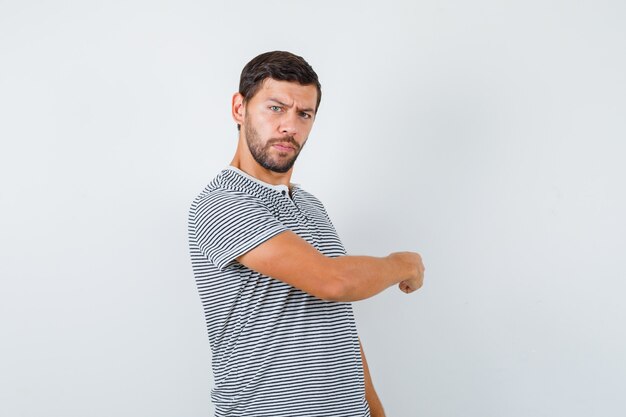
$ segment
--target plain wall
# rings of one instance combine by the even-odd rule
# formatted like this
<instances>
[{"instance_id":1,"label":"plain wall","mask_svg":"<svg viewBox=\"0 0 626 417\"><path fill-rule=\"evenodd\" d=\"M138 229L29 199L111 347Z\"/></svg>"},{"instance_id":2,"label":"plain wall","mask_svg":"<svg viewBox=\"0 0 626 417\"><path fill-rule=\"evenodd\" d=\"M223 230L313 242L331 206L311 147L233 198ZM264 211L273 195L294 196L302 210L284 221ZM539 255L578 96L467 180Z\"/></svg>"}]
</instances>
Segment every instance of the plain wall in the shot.
<instances>
[{"instance_id":1,"label":"plain wall","mask_svg":"<svg viewBox=\"0 0 626 417\"><path fill-rule=\"evenodd\" d=\"M357 321L376 387L390 417L626 416L626 336L624 331L626 172L626 7L624 1L441 1L327 2L241 1L226 5L205 1L0 1L0 415L11 417L210 416L210 350L187 249L186 220L191 199L233 158L237 134L229 113L242 65L261 52L280 49L302 54L318 72L323 86L322 108L292 178L324 202L350 254L385 255L391 251L412 250L422 253L427 269L424 289L408 296L393 288L355 305Z\"/></svg>"}]
</instances>

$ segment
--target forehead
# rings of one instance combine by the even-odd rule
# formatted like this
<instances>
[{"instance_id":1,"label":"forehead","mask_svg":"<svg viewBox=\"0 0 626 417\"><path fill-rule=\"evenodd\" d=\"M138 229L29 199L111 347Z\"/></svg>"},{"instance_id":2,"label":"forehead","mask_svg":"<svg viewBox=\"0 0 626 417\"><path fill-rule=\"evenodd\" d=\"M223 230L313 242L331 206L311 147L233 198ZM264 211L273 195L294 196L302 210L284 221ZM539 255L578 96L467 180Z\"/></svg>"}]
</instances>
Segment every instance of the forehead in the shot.
<instances>
[{"instance_id":1,"label":"forehead","mask_svg":"<svg viewBox=\"0 0 626 417\"><path fill-rule=\"evenodd\" d=\"M281 81L268 78L263 81L263 83L255 95L251 100L266 100L272 98L277 99L286 103L291 104L295 102L299 107L306 107L315 108L317 97L317 89L315 85L302 85L297 82Z\"/></svg>"}]
</instances>

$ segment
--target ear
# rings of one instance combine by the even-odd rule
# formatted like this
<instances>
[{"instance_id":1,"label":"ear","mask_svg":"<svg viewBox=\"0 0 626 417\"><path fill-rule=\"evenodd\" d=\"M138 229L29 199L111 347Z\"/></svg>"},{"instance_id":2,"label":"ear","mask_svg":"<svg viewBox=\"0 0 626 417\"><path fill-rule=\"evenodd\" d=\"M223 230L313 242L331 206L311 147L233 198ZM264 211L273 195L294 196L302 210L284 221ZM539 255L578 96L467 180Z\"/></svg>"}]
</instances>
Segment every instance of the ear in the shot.
<instances>
[{"instance_id":1,"label":"ear","mask_svg":"<svg viewBox=\"0 0 626 417\"><path fill-rule=\"evenodd\" d=\"M233 95L232 100L232 115L233 119L237 124L242 125L245 117L245 111L244 98L241 93L238 92Z\"/></svg>"}]
</instances>

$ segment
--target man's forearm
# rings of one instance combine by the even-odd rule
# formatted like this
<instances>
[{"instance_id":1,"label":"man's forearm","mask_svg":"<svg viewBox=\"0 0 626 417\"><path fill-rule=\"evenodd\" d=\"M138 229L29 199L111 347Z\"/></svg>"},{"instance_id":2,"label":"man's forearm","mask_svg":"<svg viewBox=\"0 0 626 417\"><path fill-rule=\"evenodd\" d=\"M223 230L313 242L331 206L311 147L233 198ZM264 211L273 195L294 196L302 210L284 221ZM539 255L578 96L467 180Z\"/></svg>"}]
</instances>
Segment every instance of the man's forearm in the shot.
<instances>
[{"instance_id":1,"label":"man's forearm","mask_svg":"<svg viewBox=\"0 0 626 417\"><path fill-rule=\"evenodd\" d=\"M414 276L417 269L415 258L420 256L413 253L403 252L401 253L394 253L386 257L356 256L345 256L334 258L329 258L333 272L338 284L335 299L337 301L355 301L368 298L379 293L392 285L399 283Z\"/></svg>"}]
</instances>

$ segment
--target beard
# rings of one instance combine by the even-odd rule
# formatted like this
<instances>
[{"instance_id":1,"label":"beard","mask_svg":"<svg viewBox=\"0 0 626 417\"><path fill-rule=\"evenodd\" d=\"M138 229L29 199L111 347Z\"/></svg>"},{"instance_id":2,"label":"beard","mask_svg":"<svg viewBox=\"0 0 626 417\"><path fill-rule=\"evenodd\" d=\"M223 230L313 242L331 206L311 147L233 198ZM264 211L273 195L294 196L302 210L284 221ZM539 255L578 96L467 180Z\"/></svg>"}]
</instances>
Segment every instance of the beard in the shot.
<instances>
[{"instance_id":1,"label":"beard","mask_svg":"<svg viewBox=\"0 0 626 417\"><path fill-rule=\"evenodd\" d=\"M292 136L286 136L279 138L271 138L264 143L257 131L247 119L244 130L248 147L255 161L264 168L277 173L284 173L290 170L294 164L303 146L299 145ZM277 156L272 156L273 145L281 142L290 144L294 148L293 155L289 157L289 152L278 152Z\"/></svg>"}]
</instances>

